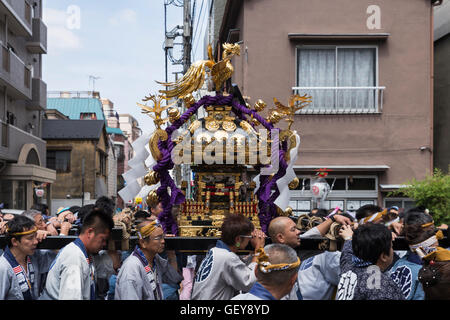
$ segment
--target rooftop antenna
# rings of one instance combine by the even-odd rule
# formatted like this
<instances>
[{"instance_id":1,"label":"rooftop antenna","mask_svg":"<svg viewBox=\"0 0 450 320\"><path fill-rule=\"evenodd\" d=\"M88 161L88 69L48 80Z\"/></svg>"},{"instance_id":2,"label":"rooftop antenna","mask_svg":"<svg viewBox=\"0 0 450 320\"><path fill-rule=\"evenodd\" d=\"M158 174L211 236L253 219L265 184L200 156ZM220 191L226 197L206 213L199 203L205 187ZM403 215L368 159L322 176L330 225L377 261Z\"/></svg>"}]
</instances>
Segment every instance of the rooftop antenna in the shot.
<instances>
[{"instance_id":1,"label":"rooftop antenna","mask_svg":"<svg viewBox=\"0 0 450 320\"><path fill-rule=\"evenodd\" d=\"M92 79L93 89L92 91L95 92L95 81L99 79L101 79L101 77L93 76L94 75L89 75L89 86L91 82Z\"/></svg>"}]
</instances>

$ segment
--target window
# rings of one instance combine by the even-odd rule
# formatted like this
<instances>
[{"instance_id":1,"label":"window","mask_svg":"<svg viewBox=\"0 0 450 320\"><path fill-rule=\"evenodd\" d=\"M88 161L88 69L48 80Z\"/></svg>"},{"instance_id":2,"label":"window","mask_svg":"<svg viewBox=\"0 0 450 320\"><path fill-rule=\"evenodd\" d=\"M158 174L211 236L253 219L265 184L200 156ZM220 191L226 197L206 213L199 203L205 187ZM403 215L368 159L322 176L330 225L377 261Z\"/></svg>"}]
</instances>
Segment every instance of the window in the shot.
<instances>
[{"instance_id":1,"label":"window","mask_svg":"<svg viewBox=\"0 0 450 320\"><path fill-rule=\"evenodd\" d=\"M328 46L299 46L297 50L297 87L292 88L302 95L306 93L312 96L312 103L306 108L302 109L300 113L356 113L379 112L378 95L383 88L377 86L377 47L362 46L358 47Z\"/></svg>"},{"instance_id":2,"label":"window","mask_svg":"<svg viewBox=\"0 0 450 320\"><path fill-rule=\"evenodd\" d=\"M96 120L97 118L96 113L80 113L80 119L82 120L86 119L84 120Z\"/></svg>"},{"instance_id":3,"label":"window","mask_svg":"<svg viewBox=\"0 0 450 320\"><path fill-rule=\"evenodd\" d=\"M8 128L8 124L2 122L2 137L1 139L2 147L8 147L9 145Z\"/></svg>"},{"instance_id":4,"label":"window","mask_svg":"<svg viewBox=\"0 0 450 320\"><path fill-rule=\"evenodd\" d=\"M302 178L298 177L299 181L298 187L293 190L310 190L310 179L308 178Z\"/></svg>"},{"instance_id":5,"label":"window","mask_svg":"<svg viewBox=\"0 0 450 320\"><path fill-rule=\"evenodd\" d=\"M406 209L407 210L412 208L416 206L415 202L413 200L406 198L389 198L385 199L385 207L388 208L393 206L397 206L397 207Z\"/></svg>"},{"instance_id":6,"label":"window","mask_svg":"<svg viewBox=\"0 0 450 320\"><path fill-rule=\"evenodd\" d=\"M100 153L100 174L106 176L106 155L102 153Z\"/></svg>"},{"instance_id":7,"label":"window","mask_svg":"<svg viewBox=\"0 0 450 320\"><path fill-rule=\"evenodd\" d=\"M19 209L26 210L27 206L27 190L26 181L17 181L17 187L15 190L15 200L16 204L14 209Z\"/></svg>"},{"instance_id":8,"label":"window","mask_svg":"<svg viewBox=\"0 0 450 320\"><path fill-rule=\"evenodd\" d=\"M357 178L349 177L348 180L348 190L376 190L376 179L374 178Z\"/></svg>"},{"instance_id":9,"label":"window","mask_svg":"<svg viewBox=\"0 0 450 320\"><path fill-rule=\"evenodd\" d=\"M16 125L16 119L17 119L14 113L13 113L9 111L7 111L7 124L10 124L14 126Z\"/></svg>"},{"instance_id":10,"label":"window","mask_svg":"<svg viewBox=\"0 0 450 320\"><path fill-rule=\"evenodd\" d=\"M63 150L48 150L47 153L47 167L49 168L57 171L57 173L65 173L70 172L70 165L71 151Z\"/></svg>"},{"instance_id":11,"label":"window","mask_svg":"<svg viewBox=\"0 0 450 320\"><path fill-rule=\"evenodd\" d=\"M40 166L40 163L38 154L35 149L31 149L27 155L26 164L31 164L35 165Z\"/></svg>"},{"instance_id":12,"label":"window","mask_svg":"<svg viewBox=\"0 0 450 320\"><path fill-rule=\"evenodd\" d=\"M326 178L327 183L329 184L332 190L346 190L346 178Z\"/></svg>"},{"instance_id":13,"label":"window","mask_svg":"<svg viewBox=\"0 0 450 320\"><path fill-rule=\"evenodd\" d=\"M6 72L10 72L10 57L9 50L5 47L3 45L2 50L2 64L3 68Z\"/></svg>"},{"instance_id":14,"label":"window","mask_svg":"<svg viewBox=\"0 0 450 320\"><path fill-rule=\"evenodd\" d=\"M24 84L26 88L30 88L31 82L31 72L33 72L29 68L25 66L24 69Z\"/></svg>"},{"instance_id":15,"label":"window","mask_svg":"<svg viewBox=\"0 0 450 320\"><path fill-rule=\"evenodd\" d=\"M298 216L301 214L310 212L312 208L311 207L311 200L291 200L289 203L289 205L292 209L293 213L291 214L294 216Z\"/></svg>"}]
</instances>

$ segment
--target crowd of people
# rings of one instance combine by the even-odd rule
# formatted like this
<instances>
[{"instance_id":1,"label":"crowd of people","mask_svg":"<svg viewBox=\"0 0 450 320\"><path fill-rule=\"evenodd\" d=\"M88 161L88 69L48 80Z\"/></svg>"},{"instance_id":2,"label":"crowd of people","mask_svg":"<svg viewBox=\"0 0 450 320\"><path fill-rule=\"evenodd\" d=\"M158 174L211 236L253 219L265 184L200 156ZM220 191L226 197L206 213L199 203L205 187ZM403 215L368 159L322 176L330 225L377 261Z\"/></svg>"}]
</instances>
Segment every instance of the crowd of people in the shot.
<instances>
[{"instance_id":1,"label":"crowd of people","mask_svg":"<svg viewBox=\"0 0 450 320\"><path fill-rule=\"evenodd\" d=\"M7 245L0 253L0 300L315 300L405 300L450 299L450 250L439 246L439 240L449 233L446 225L436 226L432 216L425 208L413 208L406 211L395 207L384 209L374 205L365 205L354 213L344 212L339 208L331 210L315 209L306 216L317 222L305 228L304 220L281 216L271 220L267 234L258 229L243 215L231 214L226 217L221 227L221 238L203 255L190 255L165 248L165 238L175 235L166 234L157 217L163 210L160 203L146 210L129 208L116 212L114 201L104 196L94 204L59 208L55 217L50 215L46 206L39 204L21 214L0 214L0 234L4 234ZM301 250L301 239L316 238L323 239L336 225L340 250ZM121 226L126 236L134 232L138 237L135 248L117 248L111 244L111 231L116 226ZM37 249L38 244L49 236L65 236L70 234L78 235L75 240L59 250ZM399 236L403 236L410 250L393 251L393 241Z\"/></svg>"}]
</instances>

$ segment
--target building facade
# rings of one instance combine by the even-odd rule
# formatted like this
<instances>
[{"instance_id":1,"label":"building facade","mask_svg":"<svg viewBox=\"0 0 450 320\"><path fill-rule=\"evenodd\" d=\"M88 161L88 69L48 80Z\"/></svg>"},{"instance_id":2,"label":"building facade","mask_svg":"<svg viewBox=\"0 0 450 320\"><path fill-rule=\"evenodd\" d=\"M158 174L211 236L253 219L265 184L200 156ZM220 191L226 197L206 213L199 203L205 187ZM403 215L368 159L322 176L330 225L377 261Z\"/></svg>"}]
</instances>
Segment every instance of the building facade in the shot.
<instances>
[{"instance_id":1,"label":"building facade","mask_svg":"<svg viewBox=\"0 0 450 320\"><path fill-rule=\"evenodd\" d=\"M100 99L100 92L64 91L56 91L54 92L49 92L47 116L47 119L54 119L61 118L60 114L64 115L67 119L76 120L92 120L103 121L105 125L105 129L107 133L106 146L108 166L107 164L106 195L116 201L117 199L117 183L118 155L121 150L117 150L118 147L115 141L117 134L110 133L108 125L110 123L109 110L104 109L103 101L108 101L112 106L112 102L106 99ZM100 184L98 188L103 188Z\"/></svg>"},{"instance_id":2,"label":"building facade","mask_svg":"<svg viewBox=\"0 0 450 320\"><path fill-rule=\"evenodd\" d=\"M52 209L51 213L54 214L59 207L64 206L78 205L79 206L95 202L96 199L102 196L108 196L108 172L109 168L108 155L108 137L106 133L105 122L102 120L43 120L43 137L47 142L47 166L56 171L57 178L53 188Z\"/></svg>"},{"instance_id":3,"label":"building facade","mask_svg":"<svg viewBox=\"0 0 450 320\"><path fill-rule=\"evenodd\" d=\"M0 137L0 202L6 207L16 209L28 209L36 202L48 202L51 197L51 184L56 180L56 172L46 168L46 142L41 138L43 113L47 106L46 85L42 78L42 55L47 53L47 29L42 19L43 8L41 0L32 1L28 0L0 0L0 120L1 124ZM36 189L45 189L44 197L40 198L36 196Z\"/></svg>"},{"instance_id":4,"label":"building facade","mask_svg":"<svg viewBox=\"0 0 450 320\"><path fill-rule=\"evenodd\" d=\"M115 197L117 197L117 207L123 208L124 206L123 200L116 193L124 187L124 180L122 176L125 172L125 163L129 160L128 155L124 150L131 150L131 145L129 141L125 136L123 132L120 128L119 116L114 107L114 103L108 99L101 99L103 107L103 111L107 122L107 133L111 140L114 147L117 162L115 178Z\"/></svg>"},{"instance_id":5,"label":"building facade","mask_svg":"<svg viewBox=\"0 0 450 320\"><path fill-rule=\"evenodd\" d=\"M347 210L354 210L365 204L413 206L411 199L388 197L390 191L395 190L413 178L422 179L433 171L433 4L440 1L420 0L375 1L331 0L312 1L300 0L267 0L251 1L233 0L226 1L222 16L216 14L209 29L220 29L213 43L236 42L241 43L241 55L233 58L234 72L232 82L238 84L243 95L252 98L251 104L262 98L271 109L274 97L286 105L291 94L311 95L313 101L310 106L299 111L291 128L300 133L301 142L295 170L300 180L299 189L291 191L291 206L295 212L307 212L315 205L312 199L311 184L319 168L331 169L327 178L332 189L325 204L326 208L342 207ZM216 58L221 54L220 45L215 45Z\"/></svg>"},{"instance_id":6,"label":"building facade","mask_svg":"<svg viewBox=\"0 0 450 320\"><path fill-rule=\"evenodd\" d=\"M134 151L132 148L131 144L142 135L142 131L139 127L138 121L130 114L119 114L119 124L120 128L124 134L128 142L124 149L125 155L125 164L124 162L125 171L127 171L131 168L128 165L128 161L134 157Z\"/></svg>"}]
</instances>

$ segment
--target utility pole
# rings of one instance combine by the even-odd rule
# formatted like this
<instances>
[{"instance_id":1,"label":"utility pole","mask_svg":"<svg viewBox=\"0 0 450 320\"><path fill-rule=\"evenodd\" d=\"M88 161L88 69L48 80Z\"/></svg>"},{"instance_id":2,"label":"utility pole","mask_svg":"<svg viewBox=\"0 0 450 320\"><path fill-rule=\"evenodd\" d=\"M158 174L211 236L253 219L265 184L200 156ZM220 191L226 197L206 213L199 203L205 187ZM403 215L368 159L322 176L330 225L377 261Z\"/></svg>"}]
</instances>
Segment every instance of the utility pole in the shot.
<instances>
[{"instance_id":1,"label":"utility pole","mask_svg":"<svg viewBox=\"0 0 450 320\"><path fill-rule=\"evenodd\" d=\"M191 6L191 0L184 0L184 4L183 9L184 9L183 16L183 74L186 74L191 64L192 38L192 33L193 25L192 27ZM190 174L188 178L187 175L190 171L190 166L187 164L185 164L180 167L180 173L182 178L187 178L188 184L187 196L190 197L191 192L190 181Z\"/></svg>"},{"instance_id":2,"label":"utility pole","mask_svg":"<svg viewBox=\"0 0 450 320\"><path fill-rule=\"evenodd\" d=\"M81 166L82 172L82 206L84 206L84 201L85 195L84 188L85 172L85 159L83 156L82 160L82 164L81 162L82 168Z\"/></svg>"},{"instance_id":3,"label":"utility pole","mask_svg":"<svg viewBox=\"0 0 450 320\"><path fill-rule=\"evenodd\" d=\"M165 81L167 84L168 80L168 49L166 45L165 46L164 48L165 52ZM164 5L164 34L165 40L167 37L167 5L168 5L165 0ZM166 104L167 106L167 103Z\"/></svg>"},{"instance_id":4,"label":"utility pole","mask_svg":"<svg viewBox=\"0 0 450 320\"><path fill-rule=\"evenodd\" d=\"M191 58L192 44L191 40L192 36L192 32L191 5L191 0L184 0L183 29L183 48L184 46L183 52L184 56L183 59L183 72L186 73L189 68L191 64Z\"/></svg>"}]
</instances>

